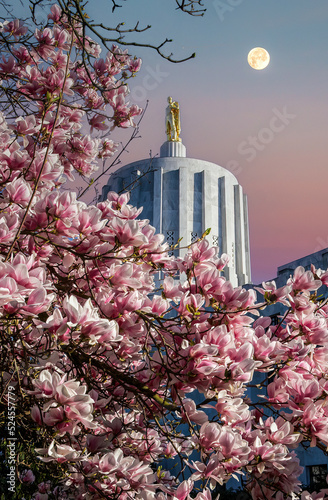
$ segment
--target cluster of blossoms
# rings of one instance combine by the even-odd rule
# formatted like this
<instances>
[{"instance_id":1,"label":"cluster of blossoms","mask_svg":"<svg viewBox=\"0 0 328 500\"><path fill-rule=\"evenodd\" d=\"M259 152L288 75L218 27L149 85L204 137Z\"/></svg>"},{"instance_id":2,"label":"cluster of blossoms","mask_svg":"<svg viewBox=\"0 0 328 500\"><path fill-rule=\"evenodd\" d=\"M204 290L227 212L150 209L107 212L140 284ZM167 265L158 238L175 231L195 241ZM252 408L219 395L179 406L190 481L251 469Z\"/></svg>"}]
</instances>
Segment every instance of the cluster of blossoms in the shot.
<instances>
[{"instance_id":1,"label":"cluster of blossoms","mask_svg":"<svg viewBox=\"0 0 328 500\"><path fill-rule=\"evenodd\" d=\"M15 387L18 399L17 428L22 446L31 453L30 470L18 464L21 487L28 487L34 500L71 499L211 500L211 490L236 476L255 499L324 499L328 489L316 494L301 491L299 477L301 471L295 450L300 443L323 448L328 447L328 304L313 295L319 287L328 285L328 272L298 268L284 288L277 289L274 283L262 284L263 302L257 303L256 291L233 287L221 274L228 256L219 257L204 238L189 246L184 257L170 256L164 239L147 221L139 218L141 211L129 205L129 194L109 193L107 200L89 207L74 194L59 188L75 171L87 176L95 170L97 158L113 154L114 144L81 133L82 124L105 131L105 107L113 109L112 125L126 127L141 110L126 103L127 87L117 75L137 72L141 63L116 47L103 59L99 59L100 46L83 35L80 25L72 25L57 6L52 6L48 27L34 34L35 40L28 52L24 41L28 31L20 21L2 24L2 44L11 48L11 56L3 56L0 66L3 91L34 103L36 112L10 120L1 114L0 168L0 301L2 394L9 384ZM289 307L280 325L274 326L257 311L277 301ZM257 375L265 385L269 379L266 395L249 399L247 391ZM82 46L95 60L88 69L79 59L72 61L72 53L78 55ZM173 477L162 460L172 458L181 464L179 473Z\"/></svg>"},{"instance_id":2,"label":"cluster of blossoms","mask_svg":"<svg viewBox=\"0 0 328 500\"><path fill-rule=\"evenodd\" d=\"M73 25L55 4L50 10L48 27L41 30L35 29L33 44L27 29L21 22L4 22L1 30L2 46L10 45L10 52L3 55L0 64L1 85L3 94L16 98L15 103L22 108L28 103L33 103L33 112L25 116L16 109L18 116L8 127L1 116L1 182L7 182L6 193L8 201L25 206L30 196L30 189L38 178L38 185L50 189L63 183L62 174L72 179L75 171L88 178L97 168L97 159L111 157L118 147L112 140L93 138L80 129L88 123L92 130L104 131L115 126L126 127L133 125L133 118L141 113L141 109L127 102L128 88L126 81L140 69L141 63L140 59L131 58L128 53L114 45L105 59L99 58L101 47L83 34L83 28L77 23ZM85 66L85 53L94 60L92 66ZM29 43L29 51L26 47L27 39Z\"/></svg>"}]
</instances>

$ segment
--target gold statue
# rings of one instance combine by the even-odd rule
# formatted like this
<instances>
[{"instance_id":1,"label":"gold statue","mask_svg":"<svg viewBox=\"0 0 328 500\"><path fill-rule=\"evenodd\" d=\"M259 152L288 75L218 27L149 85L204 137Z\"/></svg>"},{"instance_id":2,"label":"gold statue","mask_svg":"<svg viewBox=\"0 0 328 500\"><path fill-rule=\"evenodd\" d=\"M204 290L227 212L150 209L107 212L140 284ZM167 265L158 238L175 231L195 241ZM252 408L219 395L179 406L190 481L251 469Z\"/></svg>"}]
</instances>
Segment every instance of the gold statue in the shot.
<instances>
[{"instance_id":1,"label":"gold statue","mask_svg":"<svg viewBox=\"0 0 328 500\"><path fill-rule=\"evenodd\" d=\"M169 104L166 109L166 128L167 140L173 142L181 142L180 135L181 130L180 119L180 114L179 105L177 101L173 101L172 97L168 97L168 102Z\"/></svg>"}]
</instances>

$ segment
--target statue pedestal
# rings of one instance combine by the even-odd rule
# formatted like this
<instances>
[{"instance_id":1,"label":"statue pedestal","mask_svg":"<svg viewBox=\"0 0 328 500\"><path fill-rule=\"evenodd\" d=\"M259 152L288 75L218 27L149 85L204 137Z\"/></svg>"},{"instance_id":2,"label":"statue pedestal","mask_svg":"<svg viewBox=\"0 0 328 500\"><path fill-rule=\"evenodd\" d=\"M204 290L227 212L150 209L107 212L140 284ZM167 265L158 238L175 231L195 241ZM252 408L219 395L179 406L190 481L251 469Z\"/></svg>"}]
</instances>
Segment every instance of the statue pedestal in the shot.
<instances>
[{"instance_id":1,"label":"statue pedestal","mask_svg":"<svg viewBox=\"0 0 328 500\"><path fill-rule=\"evenodd\" d=\"M167 141L162 144L162 145L160 149L160 157L186 157L186 147L180 142L171 141Z\"/></svg>"}]
</instances>

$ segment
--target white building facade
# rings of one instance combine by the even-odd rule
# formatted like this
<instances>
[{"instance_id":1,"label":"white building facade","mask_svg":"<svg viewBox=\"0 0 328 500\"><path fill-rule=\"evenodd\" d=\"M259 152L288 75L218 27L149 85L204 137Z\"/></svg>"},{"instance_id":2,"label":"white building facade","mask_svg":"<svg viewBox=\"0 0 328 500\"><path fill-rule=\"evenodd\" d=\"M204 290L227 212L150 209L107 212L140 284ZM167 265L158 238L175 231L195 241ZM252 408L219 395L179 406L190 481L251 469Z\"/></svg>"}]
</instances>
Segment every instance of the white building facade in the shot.
<instances>
[{"instance_id":1,"label":"white building facade","mask_svg":"<svg viewBox=\"0 0 328 500\"><path fill-rule=\"evenodd\" d=\"M127 190L131 191L131 203L138 207L143 206L142 218L147 218L157 231L163 234L170 245L175 245L181 237L178 253L185 255L186 247L202 236L206 229L210 228L211 232L207 237L210 243L219 247L219 254L226 253L230 256L230 261L224 273L234 286L242 285L251 281L249 238L247 198L234 175L219 165L202 160L186 157L186 149L182 142L166 141L161 147L159 157L142 160L126 165L115 172L103 188L102 198L106 199L108 191L122 192Z\"/></svg>"}]
</instances>

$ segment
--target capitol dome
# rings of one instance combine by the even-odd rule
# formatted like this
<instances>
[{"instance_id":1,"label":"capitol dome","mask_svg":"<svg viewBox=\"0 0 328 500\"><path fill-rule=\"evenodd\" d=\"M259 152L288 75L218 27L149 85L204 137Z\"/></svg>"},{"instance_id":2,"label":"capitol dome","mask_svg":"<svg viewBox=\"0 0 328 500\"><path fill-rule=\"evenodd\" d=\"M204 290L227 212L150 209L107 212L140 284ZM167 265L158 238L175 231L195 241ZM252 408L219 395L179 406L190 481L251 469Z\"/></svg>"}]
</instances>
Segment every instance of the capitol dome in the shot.
<instances>
[{"instance_id":1,"label":"capitol dome","mask_svg":"<svg viewBox=\"0 0 328 500\"><path fill-rule=\"evenodd\" d=\"M216 164L207 161L187 157L186 150L176 129L174 139L171 138L171 129L166 120L168 140L161 146L159 157L137 161L120 168L112 175L102 191L102 199L106 199L108 191L121 192L127 190L131 192L131 202L134 206L143 207L142 217L147 218L157 231L163 234L170 245L174 245L181 238L179 254L184 255L186 246L194 242L210 227L211 231L207 238L210 243L219 247L219 254L227 253L231 258L223 273L235 287L251 282L248 217L247 198L236 178L231 172Z\"/></svg>"}]
</instances>

